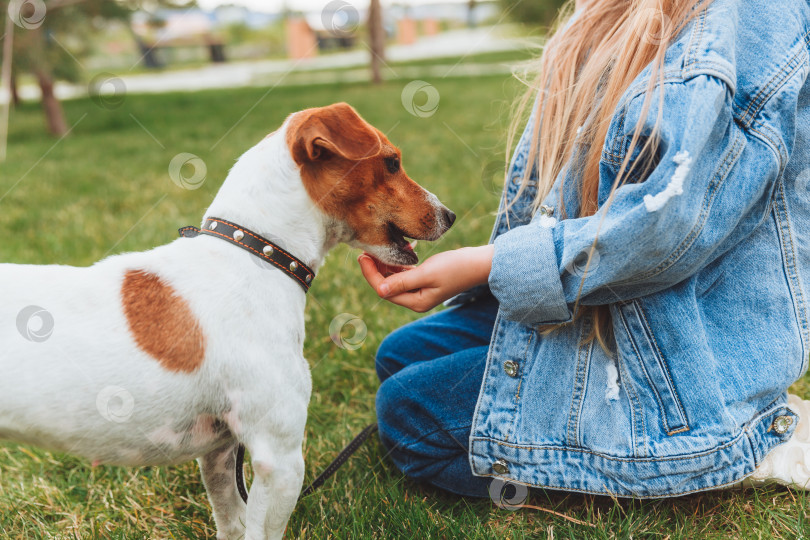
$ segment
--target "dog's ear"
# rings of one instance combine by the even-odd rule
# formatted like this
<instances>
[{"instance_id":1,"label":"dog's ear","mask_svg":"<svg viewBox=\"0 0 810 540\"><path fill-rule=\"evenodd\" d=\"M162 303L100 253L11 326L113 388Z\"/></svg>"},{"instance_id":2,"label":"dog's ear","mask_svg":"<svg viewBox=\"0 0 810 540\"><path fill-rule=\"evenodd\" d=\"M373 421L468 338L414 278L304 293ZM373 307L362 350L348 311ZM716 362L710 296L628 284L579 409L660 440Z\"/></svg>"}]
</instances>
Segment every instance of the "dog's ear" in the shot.
<instances>
[{"instance_id":1,"label":"dog's ear","mask_svg":"<svg viewBox=\"0 0 810 540\"><path fill-rule=\"evenodd\" d=\"M287 141L294 159L300 165L305 163L329 158L333 155L338 155L350 160L359 160L375 156L381 151L382 143L376 130L361 118L359 114L347 103L338 103L326 107L309 109L297 113L291 118L287 136Z\"/></svg>"}]
</instances>

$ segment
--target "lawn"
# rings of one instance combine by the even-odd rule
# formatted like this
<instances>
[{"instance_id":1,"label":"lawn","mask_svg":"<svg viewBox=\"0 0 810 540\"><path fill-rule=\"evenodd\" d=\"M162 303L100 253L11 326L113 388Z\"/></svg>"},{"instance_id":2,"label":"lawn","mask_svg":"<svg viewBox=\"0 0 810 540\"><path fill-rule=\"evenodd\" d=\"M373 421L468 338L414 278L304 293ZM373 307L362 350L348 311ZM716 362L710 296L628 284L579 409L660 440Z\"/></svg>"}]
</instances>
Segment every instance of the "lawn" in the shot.
<instances>
[{"instance_id":1,"label":"lawn","mask_svg":"<svg viewBox=\"0 0 810 540\"><path fill-rule=\"evenodd\" d=\"M403 163L411 176L439 196L460 218L443 240L417 248L422 258L435 251L486 242L498 202L497 174L509 105L519 89L513 81L501 77L431 79L441 98L433 116L417 118L402 107L401 94L407 81L393 81L375 89L361 84L236 90L149 96L127 96L118 107L78 99L65 104L72 133L61 142L44 135L39 108L28 104L13 112L8 162L0 167L0 262L88 265L109 254L146 249L173 240L179 226L197 223L237 155L277 127L289 112L342 100L352 104L404 151ZM300 502L288 527L287 538L510 538L796 538L809 535L807 499L802 493L779 489L699 494L675 499L643 502L533 490L528 503L537 508L510 512L489 502L460 499L405 479L388 461L375 437L324 488ZM93 468L84 460L12 444L0 444L0 536L5 539L215 538L213 520L195 462L180 467L129 469L105 466ZM388 331L417 317L408 311L379 301L362 279L355 262L357 253L343 246L331 253L309 296L305 351L313 372L313 391L305 450L308 483L354 435L374 419L374 395L378 385L373 366L375 349ZM205 162L208 176L199 190L183 190L172 182L167 171L173 157L182 152L194 153ZM368 332L359 349L339 348L330 337L330 322L346 312L361 318ZM808 398L807 377L796 389Z\"/></svg>"}]
</instances>

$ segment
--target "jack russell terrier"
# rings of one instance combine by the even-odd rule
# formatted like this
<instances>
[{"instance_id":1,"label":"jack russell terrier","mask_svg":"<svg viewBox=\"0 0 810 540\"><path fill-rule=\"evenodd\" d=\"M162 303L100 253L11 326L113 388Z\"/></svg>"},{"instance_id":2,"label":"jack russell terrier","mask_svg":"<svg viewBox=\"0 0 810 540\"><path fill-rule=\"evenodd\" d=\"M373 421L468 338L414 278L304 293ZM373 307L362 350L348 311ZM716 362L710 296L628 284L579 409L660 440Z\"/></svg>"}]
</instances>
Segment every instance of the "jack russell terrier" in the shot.
<instances>
[{"instance_id":1,"label":"jack russell terrier","mask_svg":"<svg viewBox=\"0 0 810 540\"><path fill-rule=\"evenodd\" d=\"M281 539L300 492L304 475L302 447L311 388L310 369L303 356L305 292L329 250L342 241L393 265L412 265L418 260L406 238L437 240L456 218L437 198L410 179L401 166L400 151L346 103L291 114L280 128L245 153L235 164L204 217L202 229L185 228L186 237L146 252L114 255L87 268L0 264L0 438L83 456L93 463L135 466L177 464L198 458L220 539ZM235 465L238 444L249 450L255 475L247 505L238 494ZM29 323L35 314L48 328Z\"/></svg>"}]
</instances>

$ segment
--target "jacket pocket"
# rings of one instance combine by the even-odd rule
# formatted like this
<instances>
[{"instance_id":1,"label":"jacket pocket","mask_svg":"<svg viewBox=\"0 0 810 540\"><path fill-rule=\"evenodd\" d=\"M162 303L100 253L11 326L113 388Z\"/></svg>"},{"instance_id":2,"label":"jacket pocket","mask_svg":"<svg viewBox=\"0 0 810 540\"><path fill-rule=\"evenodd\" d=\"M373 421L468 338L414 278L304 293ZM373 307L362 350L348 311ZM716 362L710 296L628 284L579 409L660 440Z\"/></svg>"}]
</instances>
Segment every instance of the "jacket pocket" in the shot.
<instances>
[{"instance_id":1,"label":"jacket pocket","mask_svg":"<svg viewBox=\"0 0 810 540\"><path fill-rule=\"evenodd\" d=\"M634 354L660 409L664 428L667 435L672 435L690 430L681 401L670 375L669 367L656 344L655 339L644 317L641 306L635 301L619 304L618 309L623 324L627 333L627 338Z\"/></svg>"}]
</instances>

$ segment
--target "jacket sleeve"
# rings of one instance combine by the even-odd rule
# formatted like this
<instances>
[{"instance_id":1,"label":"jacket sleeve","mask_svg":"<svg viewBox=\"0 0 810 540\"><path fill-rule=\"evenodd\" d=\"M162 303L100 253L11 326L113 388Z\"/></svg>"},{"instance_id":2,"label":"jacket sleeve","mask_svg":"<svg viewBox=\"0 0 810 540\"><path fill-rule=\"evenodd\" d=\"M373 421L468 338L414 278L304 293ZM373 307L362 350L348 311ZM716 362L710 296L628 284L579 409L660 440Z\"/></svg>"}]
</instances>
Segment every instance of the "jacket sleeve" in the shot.
<instances>
[{"instance_id":1,"label":"jacket sleeve","mask_svg":"<svg viewBox=\"0 0 810 540\"><path fill-rule=\"evenodd\" d=\"M598 305L637 298L667 289L692 275L716 257L740 221L769 193L779 170L778 160L758 165L759 170L739 170L734 167L746 146L746 137L732 119L731 92L724 82L706 74L689 79L664 83L663 113L659 133L659 162L643 182L625 184L616 190L612 204L602 208L593 216L560 220L538 215L529 224L512 229L496 238L489 284L506 318L526 324L564 323L571 320L573 306L579 296L581 305ZM628 102L622 137L631 133L639 119L643 95ZM661 95L655 94L645 122L645 132L650 132L657 115L656 106ZM588 256L596 239L595 248L588 266ZM602 182L613 182L603 173Z\"/></svg>"}]
</instances>

